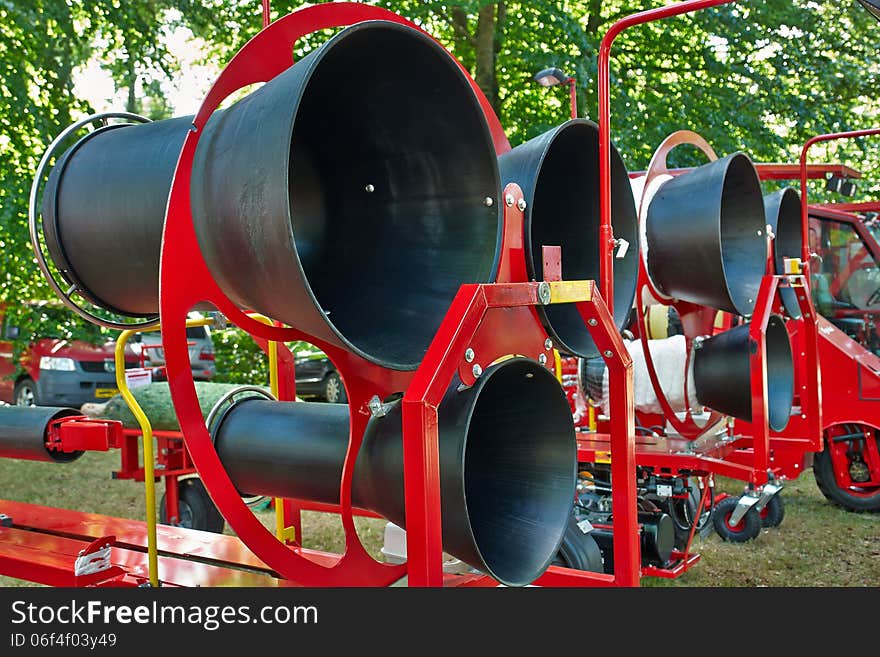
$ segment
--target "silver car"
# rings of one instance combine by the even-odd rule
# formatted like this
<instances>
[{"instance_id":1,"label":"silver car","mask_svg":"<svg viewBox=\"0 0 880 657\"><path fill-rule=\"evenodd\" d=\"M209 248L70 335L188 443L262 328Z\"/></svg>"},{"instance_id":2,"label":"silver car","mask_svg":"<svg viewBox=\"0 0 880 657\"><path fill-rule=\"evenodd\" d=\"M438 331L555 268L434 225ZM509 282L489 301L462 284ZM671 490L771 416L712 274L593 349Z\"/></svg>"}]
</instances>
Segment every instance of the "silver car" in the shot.
<instances>
[{"instance_id":1,"label":"silver car","mask_svg":"<svg viewBox=\"0 0 880 657\"><path fill-rule=\"evenodd\" d=\"M186 333L192 375L195 380L211 380L215 374L215 355L213 343L208 326L188 327ZM153 380L163 381L167 379L167 373L165 369L165 356L159 331L142 333L140 347L143 353L145 367L153 368Z\"/></svg>"}]
</instances>

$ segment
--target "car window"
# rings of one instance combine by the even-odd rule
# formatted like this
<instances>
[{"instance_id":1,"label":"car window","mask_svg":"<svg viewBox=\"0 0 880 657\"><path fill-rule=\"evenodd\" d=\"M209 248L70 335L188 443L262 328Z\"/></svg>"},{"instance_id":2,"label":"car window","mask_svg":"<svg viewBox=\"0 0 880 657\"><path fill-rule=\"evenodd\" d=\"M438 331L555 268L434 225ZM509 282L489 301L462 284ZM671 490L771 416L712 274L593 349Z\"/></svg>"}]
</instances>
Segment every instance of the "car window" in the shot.
<instances>
[{"instance_id":1,"label":"car window","mask_svg":"<svg viewBox=\"0 0 880 657\"><path fill-rule=\"evenodd\" d=\"M834 310L876 308L880 303L880 269L858 234L851 224L832 220L815 220L811 222L810 238L811 250L820 256L819 266L815 269L812 289L814 301L823 315L834 314Z\"/></svg>"},{"instance_id":2,"label":"car window","mask_svg":"<svg viewBox=\"0 0 880 657\"><path fill-rule=\"evenodd\" d=\"M209 338L205 326L199 326L197 327L188 327L186 330L186 337L189 339L203 340Z\"/></svg>"}]
</instances>

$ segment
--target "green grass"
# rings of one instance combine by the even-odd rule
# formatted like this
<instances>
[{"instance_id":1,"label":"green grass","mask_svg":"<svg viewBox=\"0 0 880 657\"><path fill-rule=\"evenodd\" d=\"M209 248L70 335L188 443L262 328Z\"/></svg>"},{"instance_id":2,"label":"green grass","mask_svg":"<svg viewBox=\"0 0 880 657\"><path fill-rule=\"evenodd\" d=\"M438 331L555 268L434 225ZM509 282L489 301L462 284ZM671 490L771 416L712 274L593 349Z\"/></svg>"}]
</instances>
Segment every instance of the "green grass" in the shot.
<instances>
[{"instance_id":1,"label":"green grass","mask_svg":"<svg viewBox=\"0 0 880 657\"><path fill-rule=\"evenodd\" d=\"M694 545L703 558L692 570L677 580L644 579L645 586L880 586L880 514L853 514L833 506L819 493L810 472L787 484L783 494L786 505L786 516L781 528L764 530L756 540L747 544L725 544L714 534L702 541L696 540ZM0 459L0 498L143 520L145 503L142 483L112 480L109 473L118 466L118 454L90 453L68 466L4 459ZM340 552L345 544L340 519L334 515L306 512L304 516L303 538L306 546L333 552ZM377 558L382 544L384 520L357 518L356 524L363 543ZM257 514L267 526L274 527L274 514L269 510ZM731 493L742 489L738 482L722 481L718 485ZM22 586L26 582L0 576L0 586Z\"/></svg>"}]
</instances>

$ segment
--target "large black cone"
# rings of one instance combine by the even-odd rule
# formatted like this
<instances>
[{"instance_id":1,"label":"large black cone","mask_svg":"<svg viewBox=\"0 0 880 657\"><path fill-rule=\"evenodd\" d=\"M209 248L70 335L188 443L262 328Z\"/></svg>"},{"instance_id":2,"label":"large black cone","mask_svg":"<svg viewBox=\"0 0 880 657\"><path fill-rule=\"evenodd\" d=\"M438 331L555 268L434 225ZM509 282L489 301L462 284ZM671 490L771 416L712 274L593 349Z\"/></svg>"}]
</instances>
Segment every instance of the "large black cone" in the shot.
<instances>
[{"instance_id":1,"label":"large black cone","mask_svg":"<svg viewBox=\"0 0 880 657\"><path fill-rule=\"evenodd\" d=\"M766 223L775 235L772 243L773 273L780 275L785 274L785 258L800 258L803 238L800 195L793 188L786 188L764 196ZM786 311L792 318L799 318L801 314L795 291L792 287L780 288L780 296Z\"/></svg>"},{"instance_id":2,"label":"large black cone","mask_svg":"<svg viewBox=\"0 0 880 657\"><path fill-rule=\"evenodd\" d=\"M758 174L749 158L742 153L734 153L671 179L660 187L649 205L646 222L648 274L661 293L671 297L745 316L752 314L767 260L764 207Z\"/></svg>"},{"instance_id":3,"label":"large black cone","mask_svg":"<svg viewBox=\"0 0 880 657\"><path fill-rule=\"evenodd\" d=\"M231 107L213 115L200 138L192 172L191 193L193 220L202 254L219 286L241 307L263 313L389 368L415 369L461 284L491 281L500 235L500 182L494 148L485 117L468 79L453 58L428 35L391 22L369 21L344 29L302 60ZM97 131L72 148L50 178L44 196L44 228L52 258L99 305L134 317L157 313L159 250L169 189L190 118Z\"/></svg>"},{"instance_id":4,"label":"large black cone","mask_svg":"<svg viewBox=\"0 0 880 657\"><path fill-rule=\"evenodd\" d=\"M450 386L439 407L439 447L444 551L509 585L524 585L534 580L549 566L559 547L571 510L576 481L576 444L570 409L558 381L544 368L527 359L515 358L487 369L474 386L459 392L457 382ZM253 399L234 404L212 429L217 453L236 488L250 493L331 503L338 502L342 467L348 443L349 410L347 405L275 402ZM399 526L405 526L401 406L395 402L387 415L370 419L356 465L352 493L353 504L379 513Z\"/></svg>"},{"instance_id":5,"label":"large black cone","mask_svg":"<svg viewBox=\"0 0 880 657\"><path fill-rule=\"evenodd\" d=\"M749 337L750 324L743 324L703 341L693 354L693 376L698 401L709 408L746 421L752 421L752 411L750 385L750 355L752 347ZM776 314L769 318L765 336L767 396L766 402L770 429L780 432L787 424L791 413L794 385L794 372L790 340L783 319Z\"/></svg>"},{"instance_id":6,"label":"large black cone","mask_svg":"<svg viewBox=\"0 0 880 657\"><path fill-rule=\"evenodd\" d=\"M599 224L599 162L598 127L593 122L575 118L513 149L499 158L503 186L515 181L522 188L526 202L524 239L528 272L532 280L544 280L542 246L560 246L562 253L562 273L565 280L600 280ZM627 170L617 150L612 145L611 154L612 197L612 224L615 237L625 239L630 245L624 257L614 259L614 318L618 328L622 328L632 307L636 289L638 266L638 221ZM562 351L584 357L595 356L597 349L574 304L554 304L537 308L546 329Z\"/></svg>"},{"instance_id":7,"label":"large black cone","mask_svg":"<svg viewBox=\"0 0 880 657\"><path fill-rule=\"evenodd\" d=\"M209 124L195 156L192 189L193 218L203 256L222 289L235 301L393 369L413 369L418 365L461 284L490 281L500 232L500 185L493 143L482 111L469 82L454 59L429 36L396 23L372 21L351 26Z\"/></svg>"}]
</instances>

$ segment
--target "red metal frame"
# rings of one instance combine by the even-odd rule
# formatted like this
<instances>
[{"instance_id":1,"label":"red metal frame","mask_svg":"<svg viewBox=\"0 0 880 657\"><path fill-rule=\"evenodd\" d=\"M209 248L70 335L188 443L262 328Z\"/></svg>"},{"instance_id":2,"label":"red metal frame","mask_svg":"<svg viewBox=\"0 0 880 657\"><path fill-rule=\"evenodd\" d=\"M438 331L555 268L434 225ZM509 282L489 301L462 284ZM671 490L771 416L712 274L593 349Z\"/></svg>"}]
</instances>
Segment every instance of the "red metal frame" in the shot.
<instances>
[{"instance_id":1,"label":"red metal frame","mask_svg":"<svg viewBox=\"0 0 880 657\"><path fill-rule=\"evenodd\" d=\"M464 349L471 344L486 364L508 353L541 354L546 336L535 314L538 284L526 282L522 248L522 216L515 203L523 196L517 187L508 187L504 194L516 194L505 212L505 234L513 237L505 249L496 285L465 285L459 291L420 368L415 373L386 371L356 356L291 329L266 326L250 319L219 290L201 257L193 230L189 202L189 171L201 131L214 108L237 88L272 78L290 65L289 54L296 39L315 30L378 18L412 25L400 17L377 7L337 3L310 7L275 21L250 41L230 62L208 94L185 141L170 196L163 243L160 294L164 346L172 396L189 451L211 495L235 531L255 553L282 576L305 585L371 585L391 583L407 572L411 586L438 586L444 584L441 556L436 406L456 370L464 383L473 382L470 363L465 368ZM238 496L215 453L199 412L186 352L183 326L187 311L198 302L211 302L237 325L255 337L281 342L305 338L326 352L342 375L352 410L350 444L343 471L339 507L346 536L346 551L330 569L281 543L256 520ZM360 544L353 525L350 493L354 462L369 415L365 412L370 396L384 397L396 390L405 390L403 409L408 562L402 567L373 561ZM597 320L590 330L598 345L607 352L615 389L615 419L611 438L615 454L615 478L624 483L614 494L614 511L623 539L615 542L616 576L576 576L579 582L636 585L639 577L632 438L631 363L602 299L595 294L590 302L578 304L585 320ZM499 153L510 147L483 96L479 93ZM184 269L189 273L184 282L176 274ZM487 330L503 324L504 331Z\"/></svg>"},{"instance_id":2,"label":"red metal frame","mask_svg":"<svg viewBox=\"0 0 880 657\"><path fill-rule=\"evenodd\" d=\"M810 139L803 146L800 157L800 177L802 232L803 230L802 258L803 264L806 268L806 273L809 274L811 256L807 237L809 228L808 189L807 183L808 175L808 155L811 148L818 143L876 135L880 135L880 129L868 129L855 131L832 133L817 136Z\"/></svg>"},{"instance_id":3,"label":"red metal frame","mask_svg":"<svg viewBox=\"0 0 880 657\"><path fill-rule=\"evenodd\" d=\"M607 305L613 308L613 252L615 244L611 222L611 150L610 127L610 59L613 42L620 34L631 27L720 5L733 3L737 0L687 0L675 4L633 14L615 22L604 36L600 45L598 59L598 111L599 141L600 239L600 270L601 294Z\"/></svg>"}]
</instances>

